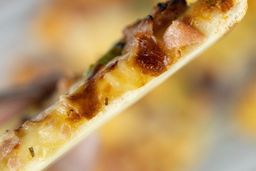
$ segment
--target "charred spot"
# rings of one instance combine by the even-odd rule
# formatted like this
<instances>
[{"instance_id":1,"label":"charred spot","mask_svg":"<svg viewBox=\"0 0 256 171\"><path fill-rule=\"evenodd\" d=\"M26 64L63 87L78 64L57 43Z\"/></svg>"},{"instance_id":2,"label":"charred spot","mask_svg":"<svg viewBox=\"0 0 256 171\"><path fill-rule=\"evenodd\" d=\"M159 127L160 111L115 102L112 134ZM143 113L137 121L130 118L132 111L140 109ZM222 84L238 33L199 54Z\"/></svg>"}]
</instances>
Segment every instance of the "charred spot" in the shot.
<instances>
[{"instance_id":1,"label":"charred spot","mask_svg":"<svg viewBox=\"0 0 256 171\"><path fill-rule=\"evenodd\" d=\"M89 119L93 118L101 106L98 97L98 93L96 89L96 87L95 80L91 79L81 88L77 92L73 94L68 96L67 98L75 109L76 112L71 112L71 116L76 120L77 119L81 119L84 117L88 119Z\"/></svg>"},{"instance_id":2,"label":"charred spot","mask_svg":"<svg viewBox=\"0 0 256 171\"><path fill-rule=\"evenodd\" d=\"M187 9L187 5L185 0L171 0L164 3L159 3L153 14L154 19L153 28L154 33L157 35L162 33L162 31L166 30L166 29L170 24L173 20L177 19L180 15L181 14Z\"/></svg>"},{"instance_id":3,"label":"charred spot","mask_svg":"<svg viewBox=\"0 0 256 171\"><path fill-rule=\"evenodd\" d=\"M147 74L152 76L156 76L160 74L166 70L166 66L168 65L168 58L155 41L152 37L145 35L141 34L143 35L138 35L137 39L138 41L138 50L137 55L135 59L136 64L144 74Z\"/></svg>"}]
</instances>

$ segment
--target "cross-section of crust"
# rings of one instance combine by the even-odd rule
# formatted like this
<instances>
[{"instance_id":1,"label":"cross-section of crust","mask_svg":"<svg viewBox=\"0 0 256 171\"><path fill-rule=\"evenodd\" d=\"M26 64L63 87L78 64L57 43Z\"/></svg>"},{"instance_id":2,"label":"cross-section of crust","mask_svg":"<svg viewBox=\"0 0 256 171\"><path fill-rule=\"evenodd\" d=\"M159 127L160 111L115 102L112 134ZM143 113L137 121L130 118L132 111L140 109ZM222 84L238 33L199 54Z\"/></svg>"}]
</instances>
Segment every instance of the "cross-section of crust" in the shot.
<instances>
[{"instance_id":1,"label":"cross-section of crust","mask_svg":"<svg viewBox=\"0 0 256 171\"><path fill-rule=\"evenodd\" d=\"M171 0L164 3L160 3L156 6L151 14L131 25L124 30L124 35L120 42L114 46L112 50L93 66L88 75L73 86L67 94L60 97L59 101L33 119L24 123L19 129L8 132L0 138L0 170L42 170L95 129L119 112L133 103L162 82L197 55L216 41L232 28L235 24L241 20L245 13L247 8L247 4L246 0L199 0L195 3L188 6L185 0Z\"/></svg>"}]
</instances>

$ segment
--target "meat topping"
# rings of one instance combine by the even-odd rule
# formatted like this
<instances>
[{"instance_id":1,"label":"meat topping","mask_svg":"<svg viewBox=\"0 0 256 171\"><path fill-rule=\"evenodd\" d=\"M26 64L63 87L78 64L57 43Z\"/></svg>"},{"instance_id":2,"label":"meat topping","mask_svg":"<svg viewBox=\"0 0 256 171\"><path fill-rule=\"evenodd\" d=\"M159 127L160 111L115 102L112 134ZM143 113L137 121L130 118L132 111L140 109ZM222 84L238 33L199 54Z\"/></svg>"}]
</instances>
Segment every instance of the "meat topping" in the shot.
<instances>
[{"instance_id":1,"label":"meat topping","mask_svg":"<svg viewBox=\"0 0 256 171\"><path fill-rule=\"evenodd\" d=\"M198 30L192 26L182 21L177 21L179 20L175 21L169 26L164 35L164 41L165 45L168 49L179 48L190 45L196 44L201 42L202 41L204 37L202 33Z\"/></svg>"},{"instance_id":2,"label":"meat topping","mask_svg":"<svg viewBox=\"0 0 256 171\"><path fill-rule=\"evenodd\" d=\"M152 37L145 35L142 34L137 36L138 45L138 49L136 59L135 57L136 64L141 70L144 74L148 74L154 76L156 76L160 74L165 71L168 64L168 58L165 54L160 48L156 42Z\"/></svg>"},{"instance_id":3,"label":"meat topping","mask_svg":"<svg viewBox=\"0 0 256 171\"><path fill-rule=\"evenodd\" d=\"M153 24L153 28L154 34L155 35L158 37L162 37L163 31L170 25L172 21L177 19L180 15L180 14L184 13L185 10L186 12L187 6L186 1L184 0L170 0L164 3L159 3L155 9L155 10L153 13L154 20Z\"/></svg>"}]
</instances>

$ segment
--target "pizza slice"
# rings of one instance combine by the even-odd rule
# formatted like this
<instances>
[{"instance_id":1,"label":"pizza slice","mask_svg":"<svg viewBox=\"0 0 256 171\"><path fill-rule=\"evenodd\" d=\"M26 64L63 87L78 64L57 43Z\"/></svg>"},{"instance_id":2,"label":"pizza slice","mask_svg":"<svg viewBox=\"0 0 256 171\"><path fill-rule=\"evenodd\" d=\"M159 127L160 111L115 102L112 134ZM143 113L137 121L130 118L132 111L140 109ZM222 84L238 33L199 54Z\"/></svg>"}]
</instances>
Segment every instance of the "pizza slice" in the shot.
<instances>
[{"instance_id":1,"label":"pizza slice","mask_svg":"<svg viewBox=\"0 0 256 171\"><path fill-rule=\"evenodd\" d=\"M179 69L220 38L242 19L245 14L247 7L247 0L199 0L194 3L189 3L184 0L170 0L163 3L159 3L153 10L151 14L129 26L123 32L123 37L114 47L86 72L84 78L74 84L68 92L60 97L58 101L50 107L42 112L35 118L25 122L20 128L12 131L8 131L0 137L0 170L41 170L45 168L63 154L69 150L86 136L109 119L134 103L148 92L161 83Z\"/></svg>"}]
</instances>

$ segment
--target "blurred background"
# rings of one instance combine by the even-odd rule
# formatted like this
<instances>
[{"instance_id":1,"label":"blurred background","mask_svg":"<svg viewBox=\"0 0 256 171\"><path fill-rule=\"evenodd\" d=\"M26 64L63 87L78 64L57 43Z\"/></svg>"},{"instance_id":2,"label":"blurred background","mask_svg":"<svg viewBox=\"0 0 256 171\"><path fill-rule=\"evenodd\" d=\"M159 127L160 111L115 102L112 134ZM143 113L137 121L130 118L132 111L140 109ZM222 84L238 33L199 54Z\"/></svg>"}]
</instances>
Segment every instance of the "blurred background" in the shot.
<instances>
[{"instance_id":1,"label":"blurred background","mask_svg":"<svg viewBox=\"0 0 256 171\"><path fill-rule=\"evenodd\" d=\"M219 42L182 69L136 104L116 117L95 132L100 142L95 161L95 166L91 167L90 171L206 171L249 171L256 170L256 36L256 0L249 0L249 7L248 12L244 20ZM153 0L106 0L102 1L88 0L1 0L0 5L0 79L0 134L7 129L15 128L54 101L58 95L66 91L69 86L82 75L89 65L102 56L121 36L121 30L128 24L139 18L144 17L157 1Z\"/></svg>"}]
</instances>

